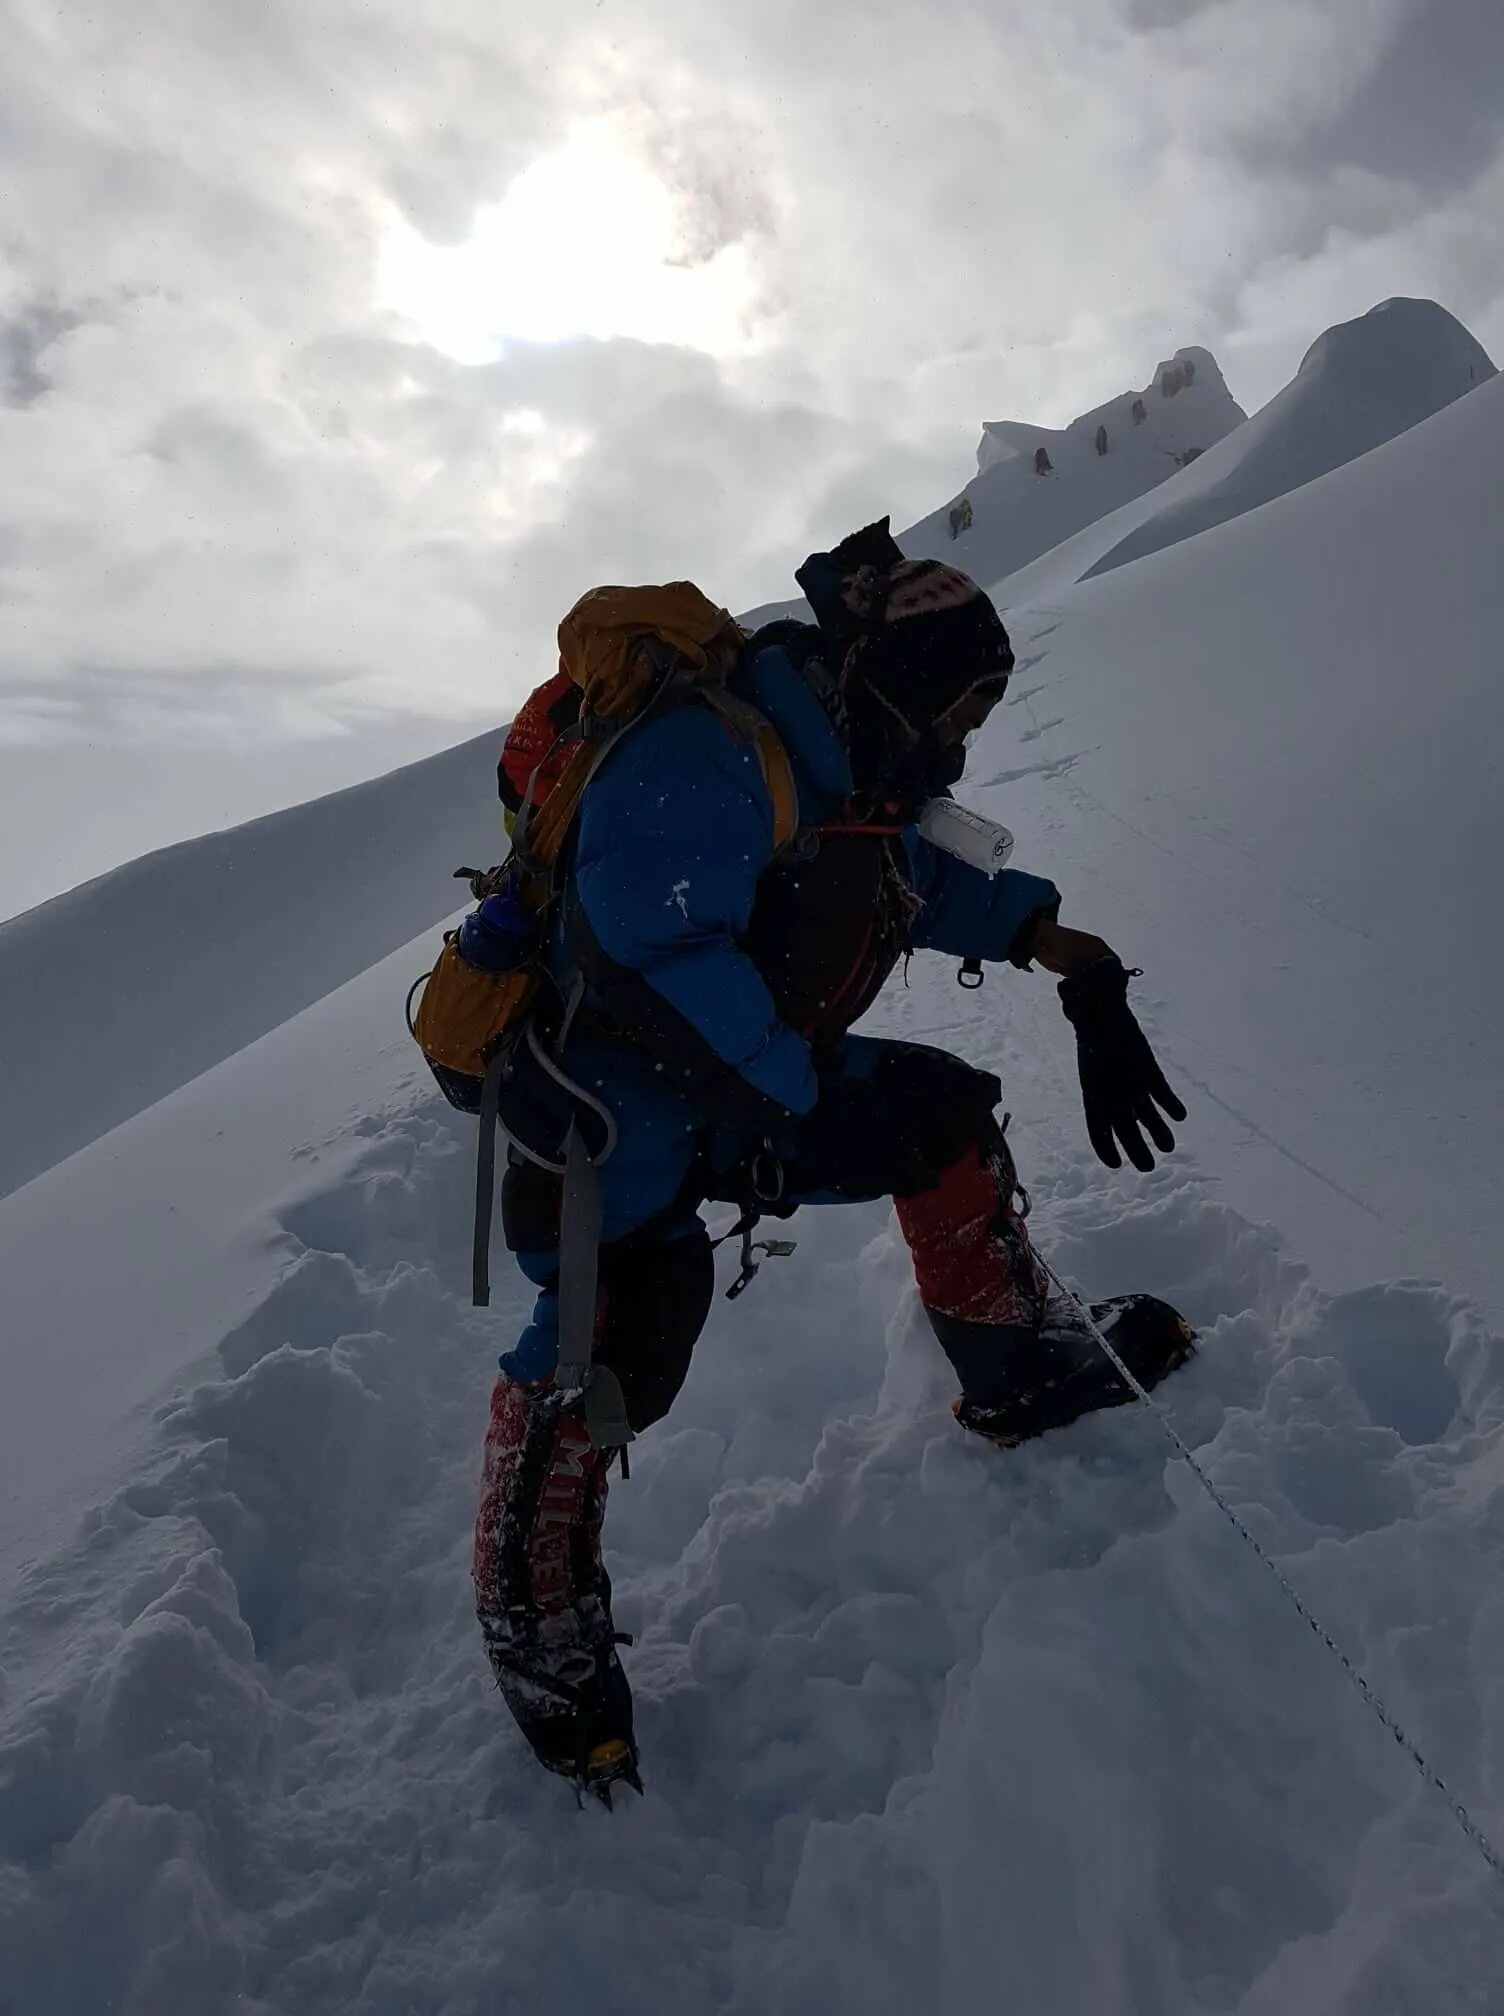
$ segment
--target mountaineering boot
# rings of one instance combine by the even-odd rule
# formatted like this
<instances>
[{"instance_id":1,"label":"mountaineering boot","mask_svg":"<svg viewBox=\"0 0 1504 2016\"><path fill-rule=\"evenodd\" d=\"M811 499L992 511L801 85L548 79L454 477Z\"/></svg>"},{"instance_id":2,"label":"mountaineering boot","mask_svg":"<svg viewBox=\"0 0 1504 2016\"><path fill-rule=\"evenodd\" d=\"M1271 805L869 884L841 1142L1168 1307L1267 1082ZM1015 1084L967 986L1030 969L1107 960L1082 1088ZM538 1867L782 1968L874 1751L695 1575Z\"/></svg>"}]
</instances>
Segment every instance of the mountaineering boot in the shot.
<instances>
[{"instance_id":1,"label":"mountaineering boot","mask_svg":"<svg viewBox=\"0 0 1504 2016\"><path fill-rule=\"evenodd\" d=\"M502 1647L494 1641L490 1646L493 1668L501 1693L536 1757L547 1769L570 1780L578 1792L589 1791L610 1808L612 1786L624 1783L640 1794L643 1790L634 1735L630 1690L613 1645L601 1648L594 1658L551 1659L545 1648Z\"/></svg>"},{"instance_id":2,"label":"mountaineering boot","mask_svg":"<svg viewBox=\"0 0 1504 2016\"><path fill-rule=\"evenodd\" d=\"M546 1382L523 1384L504 1375L496 1382L484 1459L482 1500L477 1516L473 1570L477 1612L495 1679L512 1716L541 1764L610 1805L611 1786L623 1782L641 1791L630 1688L616 1649L625 1638L613 1628L610 1582L599 1553L610 1456L594 1448L580 1409Z\"/></svg>"},{"instance_id":3,"label":"mountaineering boot","mask_svg":"<svg viewBox=\"0 0 1504 2016\"><path fill-rule=\"evenodd\" d=\"M960 1425L1008 1448L1098 1410L1128 1403L1135 1396L1092 1335L1076 1300L1056 1295L1048 1304L1037 1332L1018 1348L1011 1389L1004 1398L984 1404L963 1394L952 1409ZM1133 1294L1090 1304L1091 1317L1141 1385L1150 1390L1195 1354L1194 1332L1171 1306L1149 1295Z\"/></svg>"}]
</instances>

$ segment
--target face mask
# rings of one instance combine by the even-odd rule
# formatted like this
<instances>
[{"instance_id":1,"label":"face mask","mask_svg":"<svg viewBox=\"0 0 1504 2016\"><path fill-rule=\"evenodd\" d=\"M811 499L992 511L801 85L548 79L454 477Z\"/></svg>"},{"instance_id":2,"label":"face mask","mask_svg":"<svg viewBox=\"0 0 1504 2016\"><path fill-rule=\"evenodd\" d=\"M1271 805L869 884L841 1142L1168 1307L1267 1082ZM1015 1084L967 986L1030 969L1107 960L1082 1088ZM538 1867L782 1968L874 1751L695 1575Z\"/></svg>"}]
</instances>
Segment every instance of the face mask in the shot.
<instances>
[{"instance_id":1,"label":"face mask","mask_svg":"<svg viewBox=\"0 0 1504 2016\"><path fill-rule=\"evenodd\" d=\"M910 816L931 797L942 795L963 777L967 749L962 741L944 748L928 733L915 743L893 714L892 708L875 702L860 683L848 690L848 741L857 793L876 802L886 801Z\"/></svg>"},{"instance_id":2,"label":"face mask","mask_svg":"<svg viewBox=\"0 0 1504 2016\"><path fill-rule=\"evenodd\" d=\"M914 748L882 778L875 796L903 820L911 818L931 799L944 796L964 773L966 751L958 745L946 750L926 741Z\"/></svg>"},{"instance_id":3,"label":"face mask","mask_svg":"<svg viewBox=\"0 0 1504 2016\"><path fill-rule=\"evenodd\" d=\"M923 765L924 775L932 787L930 795L937 795L959 782L965 770L967 752L964 744L942 749L932 746Z\"/></svg>"}]
</instances>

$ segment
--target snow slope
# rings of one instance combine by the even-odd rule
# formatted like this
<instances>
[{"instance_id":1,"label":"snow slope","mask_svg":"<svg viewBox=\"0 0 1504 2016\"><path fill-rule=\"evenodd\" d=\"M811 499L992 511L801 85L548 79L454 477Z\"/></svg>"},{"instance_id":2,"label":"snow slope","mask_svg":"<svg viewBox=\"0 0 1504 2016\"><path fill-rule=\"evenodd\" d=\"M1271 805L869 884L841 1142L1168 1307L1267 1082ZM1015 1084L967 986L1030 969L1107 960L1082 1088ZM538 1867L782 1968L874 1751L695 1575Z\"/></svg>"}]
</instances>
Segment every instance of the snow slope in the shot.
<instances>
[{"instance_id":1,"label":"snow slope","mask_svg":"<svg viewBox=\"0 0 1504 2016\"><path fill-rule=\"evenodd\" d=\"M1464 326L1434 301L1395 298L1317 337L1294 380L1250 420L1245 420L1209 351L1193 347L1177 351L1142 395L1123 394L1057 432L1018 422L987 423L978 455L979 472L962 493L973 504L973 526L952 540L948 503L898 536L906 555L949 559L998 590L1008 605L1061 594L1070 585L1163 549L1289 493L1394 438L1495 375L1491 359ZM748 622L809 613L801 599L752 611ZM1033 473L1034 451L1043 444L1054 466L1046 476ZM1094 446L1098 425L1108 428L1109 453L1099 457ZM1147 419L1135 427L1130 409L1136 396L1143 399Z\"/></svg>"},{"instance_id":2,"label":"snow slope","mask_svg":"<svg viewBox=\"0 0 1504 2016\"><path fill-rule=\"evenodd\" d=\"M28 1521L0 1605L0 2009L210 2016L728 2012L765 2016L1015 2008L1032 2016L1418 2016L1497 2011L1504 1947L1500 1886L1139 1412L1097 1418L1005 1459L962 1438L885 1209L802 1214L799 1252L714 1316L681 1401L614 1489L607 1534L646 1754L648 1796L607 1817L531 1768L490 1690L468 1602L467 1535L490 1369L523 1304L504 1269L490 1313L464 1304L471 1132L428 1091L399 1021L409 946L0 1202L0 1346L8 1522ZM1203 1357L1165 1390L1178 1431L1497 1840L1504 1828L1504 1353L1497 1268L1498 958L1489 930L1501 816L1488 773L1504 702L1492 677L1504 400L1491 383L1371 455L1253 514L1012 618L1025 670L973 758L974 795L1144 972L1137 999L1192 1113L1179 1154L1148 1178L1104 1172L1085 1152L1067 1031L1047 980L1002 973L971 995L931 961L881 1005L877 1026L946 1043L1003 1074L1041 1245L1088 1292L1138 1284L1173 1298L1203 1330Z\"/></svg>"},{"instance_id":3,"label":"snow slope","mask_svg":"<svg viewBox=\"0 0 1504 2016\"><path fill-rule=\"evenodd\" d=\"M978 803L1026 830L1049 830L1047 853L1073 913L1146 950L1140 958L1189 1082L1224 1104L1243 1137L1220 1167L1243 1207L1288 1225L1293 1209L1330 1264L1442 1274L1504 1315L1504 1170L1496 1146L1504 1131L1504 941L1496 929L1504 808L1496 782L1504 703L1496 668L1504 595L1497 550L1504 507L1504 384L1495 378L1393 442L1264 508L1031 610L1015 604L1009 622L1045 646L1015 687L1026 747L1000 764Z\"/></svg>"},{"instance_id":4,"label":"snow slope","mask_svg":"<svg viewBox=\"0 0 1504 2016\"><path fill-rule=\"evenodd\" d=\"M299 716L295 727L282 730L281 718L260 725L264 739L248 739L246 724L230 717L203 723L192 715L170 678L160 715L173 724L173 739L139 739L125 702L122 720L108 713L96 719L87 737L25 742L0 738L0 923L150 851L303 804L310 799L385 775L390 769L449 749L457 739L489 724L483 720L385 712L338 725ZM22 732L21 723L7 721L12 736ZM275 739L301 731L304 739Z\"/></svg>"},{"instance_id":5,"label":"snow slope","mask_svg":"<svg viewBox=\"0 0 1504 2016\"><path fill-rule=\"evenodd\" d=\"M498 739L493 733L306 805L158 850L0 925L0 1198L275 1027L460 906L464 891L448 879L453 866L487 864L505 851L493 781Z\"/></svg>"},{"instance_id":6,"label":"snow slope","mask_svg":"<svg viewBox=\"0 0 1504 2016\"><path fill-rule=\"evenodd\" d=\"M1495 375L1488 355L1462 324L1434 301L1394 298L1350 322L1327 329L1309 349L1295 378L1247 423L1180 474L1163 491L1130 504L1113 517L1101 516L1074 541L1045 556L1037 574L1010 585L1019 593L1053 592L1059 584L1112 571L1288 493L1398 436Z\"/></svg>"},{"instance_id":7,"label":"snow slope","mask_svg":"<svg viewBox=\"0 0 1504 2016\"><path fill-rule=\"evenodd\" d=\"M1172 478L1186 455L1199 455L1237 430L1246 417L1228 390L1214 358L1204 349L1192 346L1157 368L1152 383L1141 393L1125 392L1056 431L1016 422L987 423L978 453L978 473L961 493L973 503L973 526L952 541L947 505L902 533L900 542L908 556L950 558L979 579L991 581L1007 576L1082 528ZM1043 445L1053 466L1046 475L1035 475L1034 457ZM1099 426L1107 429L1108 453L1100 456L1094 446ZM1135 424L1131 412L1136 398L1142 401L1146 418Z\"/></svg>"},{"instance_id":8,"label":"snow slope","mask_svg":"<svg viewBox=\"0 0 1504 2016\"><path fill-rule=\"evenodd\" d=\"M987 422L978 452L978 471L959 495L897 536L903 550L910 558L935 557L955 562L980 581L994 581L1014 573L1079 532L1172 479L1188 452L1202 453L1240 427L1246 417L1229 392L1214 358L1204 349L1191 346L1160 366L1143 393L1125 392L1058 430L1017 422ZM789 603L763 605L742 618L753 625L788 614L808 620L807 605L798 597ZM964 497L972 504L973 525L952 539L948 514ZM1034 474L1034 454L1042 444L1053 464L1047 475ZM1108 454L1099 457L1094 442L1099 425L1108 429ZM1131 411L1136 398L1144 401L1145 421L1135 424Z\"/></svg>"}]
</instances>

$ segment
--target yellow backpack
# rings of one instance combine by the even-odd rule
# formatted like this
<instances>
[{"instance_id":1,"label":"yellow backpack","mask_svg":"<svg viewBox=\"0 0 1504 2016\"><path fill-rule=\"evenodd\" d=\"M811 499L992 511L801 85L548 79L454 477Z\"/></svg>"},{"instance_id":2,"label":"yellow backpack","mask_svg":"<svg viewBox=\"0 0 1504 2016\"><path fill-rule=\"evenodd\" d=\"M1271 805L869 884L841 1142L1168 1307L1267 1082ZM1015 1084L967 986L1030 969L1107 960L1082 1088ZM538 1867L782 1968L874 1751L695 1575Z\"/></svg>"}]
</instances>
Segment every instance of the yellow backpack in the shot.
<instances>
[{"instance_id":1,"label":"yellow backpack","mask_svg":"<svg viewBox=\"0 0 1504 2016\"><path fill-rule=\"evenodd\" d=\"M690 688L756 749L773 806L776 852L789 844L798 829L797 796L788 756L774 728L757 709L727 686L749 635L689 581L660 586L598 587L583 595L559 625L560 672L530 695L508 732L499 770L513 843L510 857L496 869L455 871L470 882L479 905L446 939L436 964L409 993L408 1024L447 1098L464 1111L481 1111L485 1074L529 1016L546 978L544 955L548 915L555 892L555 871L589 782L615 745L670 685Z\"/></svg>"}]
</instances>

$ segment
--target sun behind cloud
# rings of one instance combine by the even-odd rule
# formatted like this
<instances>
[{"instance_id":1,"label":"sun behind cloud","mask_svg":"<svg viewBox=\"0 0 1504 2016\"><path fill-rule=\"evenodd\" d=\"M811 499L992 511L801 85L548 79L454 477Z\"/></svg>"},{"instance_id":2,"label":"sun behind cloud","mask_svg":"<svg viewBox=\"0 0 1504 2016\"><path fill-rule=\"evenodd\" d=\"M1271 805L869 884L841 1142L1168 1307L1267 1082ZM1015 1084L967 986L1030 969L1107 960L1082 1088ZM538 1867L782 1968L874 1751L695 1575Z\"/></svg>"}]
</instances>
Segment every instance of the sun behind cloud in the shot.
<instances>
[{"instance_id":1,"label":"sun behind cloud","mask_svg":"<svg viewBox=\"0 0 1504 2016\"><path fill-rule=\"evenodd\" d=\"M478 208L468 237L453 246L429 242L394 208L385 228L376 277L377 307L397 313L436 349L464 364L489 362L512 340L549 342L584 336L673 343L721 357L747 350L754 279L745 245L724 245L706 260L687 258L687 201L654 173L613 121L597 120L575 126L562 146L533 160L496 202Z\"/></svg>"}]
</instances>

